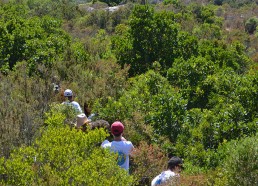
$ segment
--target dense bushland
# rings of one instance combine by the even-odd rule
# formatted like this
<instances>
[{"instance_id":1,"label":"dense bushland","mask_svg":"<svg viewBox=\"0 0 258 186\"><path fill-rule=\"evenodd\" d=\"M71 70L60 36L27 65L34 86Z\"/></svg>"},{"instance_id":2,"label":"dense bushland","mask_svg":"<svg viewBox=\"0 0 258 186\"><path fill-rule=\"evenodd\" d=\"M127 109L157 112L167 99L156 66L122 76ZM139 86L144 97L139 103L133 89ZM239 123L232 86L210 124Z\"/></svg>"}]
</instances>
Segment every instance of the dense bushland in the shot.
<instances>
[{"instance_id":1,"label":"dense bushland","mask_svg":"<svg viewBox=\"0 0 258 186\"><path fill-rule=\"evenodd\" d=\"M144 5L128 2L115 11L106 11L107 4L97 2L78 4L78 1L0 1L0 97L0 184L5 185L117 185L149 185L149 181L164 168L168 157L176 155L184 159L186 169L182 174L182 185L255 185L257 181L257 136L258 118L257 25L256 14L257 6L250 1L215 1L211 3L205 1L205 5L183 1L166 1L160 4ZM98 146L110 134L103 130L88 130L84 133L71 128L69 124L74 122L75 114L60 104L64 99L62 93L65 88L71 88L76 95L75 99L82 105L88 104L92 111L98 113L98 119L104 119L111 123L118 119L126 125L125 137L133 142L135 149L131 159L130 175L125 174L122 170L116 168L115 155L106 152ZM61 87L59 92L53 90L55 83ZM120 2L109 1L110 6ZM243 169L251 174L244 174Z\"/></svg>"},{"instance_id":2,"label":"dense bushland","mask_svg":"<svg viewBox=\"0 0 258 186\"><path fill-rule=\"evenodd\" d=\"M56 125L56 123L62 124L67 116L58 112L53 111L46 119L48 124L48 128L42 128L42 132L39 138L34 143L29 146L21 147L10 154L10 156L4 163L4 170L1 174L7 175L3 182L1 183L9 185L81 185L109 185L118 184L127 185L133 182L132 177L123 170L115 167L119 167L116 163L114 154L110 154L107 150L99 148L99 144L104 140L107 134L103 129L90 131L86 134L75 129L71 129L68 125Z\"/></svg>"}]
</instances>

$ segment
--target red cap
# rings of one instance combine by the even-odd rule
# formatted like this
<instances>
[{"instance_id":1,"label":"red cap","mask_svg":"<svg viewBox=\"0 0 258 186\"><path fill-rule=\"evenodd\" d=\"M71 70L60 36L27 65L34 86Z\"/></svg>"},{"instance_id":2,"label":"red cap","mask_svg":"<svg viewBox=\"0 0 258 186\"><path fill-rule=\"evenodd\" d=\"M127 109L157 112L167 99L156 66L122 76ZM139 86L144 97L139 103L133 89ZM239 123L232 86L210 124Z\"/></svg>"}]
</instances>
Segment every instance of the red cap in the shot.
<instances>
[{"instance_id":1,"label":"red cap","mask_svg":"<svg viewBox=\"0 0 258 186\"><path fill-rule=\"evenodd\" d=\"M115 135L120 135L122 132L123 134L124 126L120 121L117 121L115 122L111 125L111 133Z\"/></svg>"}]
</instances>

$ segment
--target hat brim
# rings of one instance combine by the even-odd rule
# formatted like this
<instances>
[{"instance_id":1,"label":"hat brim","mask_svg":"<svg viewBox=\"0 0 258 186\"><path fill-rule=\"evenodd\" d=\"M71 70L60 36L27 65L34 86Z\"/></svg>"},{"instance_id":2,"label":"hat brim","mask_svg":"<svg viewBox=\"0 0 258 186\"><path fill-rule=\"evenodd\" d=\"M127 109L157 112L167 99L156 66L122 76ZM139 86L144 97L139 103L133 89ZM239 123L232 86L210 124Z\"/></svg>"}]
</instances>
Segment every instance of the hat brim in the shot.
<instances>
[{"instance_id":1,"label":"hat brim","mask_svg":"<svg viewBox=\"0 0 258 186\"><path fill-rule=\"evenodd\" d=\"M78 128L82 126L91 122L91 120L87 119L86 119L81 123L76 123L76 127Z\"/></svg>"}]
</instances>

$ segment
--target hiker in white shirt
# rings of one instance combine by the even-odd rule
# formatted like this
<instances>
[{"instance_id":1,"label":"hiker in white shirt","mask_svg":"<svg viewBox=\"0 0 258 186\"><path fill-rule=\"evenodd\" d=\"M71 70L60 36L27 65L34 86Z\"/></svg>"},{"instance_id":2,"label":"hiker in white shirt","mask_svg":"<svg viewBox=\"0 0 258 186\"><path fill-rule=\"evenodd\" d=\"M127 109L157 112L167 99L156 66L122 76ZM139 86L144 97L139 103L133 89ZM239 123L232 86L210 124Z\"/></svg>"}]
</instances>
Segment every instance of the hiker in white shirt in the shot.
<instances>
[{"instance_id":1,"label":"hiker in white shirt","mask_svg":"<svg viewBox=\"0 0 258 186\"><path fill-rule=\"evenodd\" d=\"M75 108L78 113L83 113L81 108L78 102L74 101L73 98L73 94L72 90L68 89L67 88L64 92L64 97L68 98L67 99L66 101L61 104L65 104L70 105L74 108Z\"/></svg>"},{"instance_id":2,"label":"hiker in white shirt","mask_svg":"<svg viewBox=\"0 0 258 186\"><path fill-rule=\"evenodd\" d=\"M173 186L171 185L175 186L179 185L179 179L180 175L179 174L183 168L183 160L178 157L174 156L168 161L168 165L167 170L162 172L153 179L151 183L151 186L157 186L168 185L166 184Z\"/></svg>"},{"instance_id":3,"label":"hiker in white shirt","mask_svg":"<svg viewBox=\"0 0 258 186\"><path fill-rule=\"evenodd\" d=\"M116 153L118 153L118 158L117 163L120 167L125 169L125 170L129 171L129 156L132 151L134 147L132 143L124 138L122 136L124 130L124 126L121 122L117 121L111 125L111 132L114 138L112 142L110 142L107 140L106 140L100 145L104 148L110 148L110 150Z\"/></svg>"}]
</instances>

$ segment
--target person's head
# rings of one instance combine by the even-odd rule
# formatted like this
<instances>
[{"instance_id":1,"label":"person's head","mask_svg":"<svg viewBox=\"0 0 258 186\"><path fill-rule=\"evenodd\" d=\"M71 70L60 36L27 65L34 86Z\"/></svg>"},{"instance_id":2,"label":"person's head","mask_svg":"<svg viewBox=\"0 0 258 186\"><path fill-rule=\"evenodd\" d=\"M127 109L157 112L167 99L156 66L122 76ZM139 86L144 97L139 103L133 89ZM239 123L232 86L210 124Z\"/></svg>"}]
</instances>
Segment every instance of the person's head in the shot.
<instances>
[{"instance_id":1,"label":"person's head","mask_svg":"<svg viewBox=\"0 0 258 186\"><path fill-rule=\"evenodd\" d=\"M68 89L67 88L64 92L64 97L67 97L70 101L72 99L73 95L73 94L72 90Z\"/></svg>"},{"instance_id":2,"label":"person's head","mask_svg":"<svg viewBox=\"0 0 258 186\"><path fill-rule=\"evenodd\" d=\"M90 121L85 114L82 113L82 114L77 115L76 128L78 129L82 129L84 132L86 129L87 125Z\"/></svg>"},{"instance_id":3,"label":"person's head","mask_svg":"<svg viewBox=\"0 0 258 186\"><path fill-rule=\"evenodd\" d=\"M111 133L116 137L118 137L122 135L124 130L124 125L119 121L115 121L111 126Z\"/></svg>"},{"instance_id":4,"label":"person's head","mask_svg":"<svg viewBox=\"0 0 258 186\"><path fill-rule=\"evenodd\" d=\"M57 84L53 83L54 88L53 89L55 94L57 94L59 92L60 88L61 87Z\"/></svg>"},{"instance_id":5,"label":"person's head","mask_svg":"<svg viewBox=\"0 0 258 186\"><path fill-rule=\"evenodd\" d=\"M175 156L171 158L170 158L168 162L168 170L169 168L172 172L173 171L177 173L180 173L183 168L183 160L180 158L176 156Z\"/></svg>"}]
</instances>

